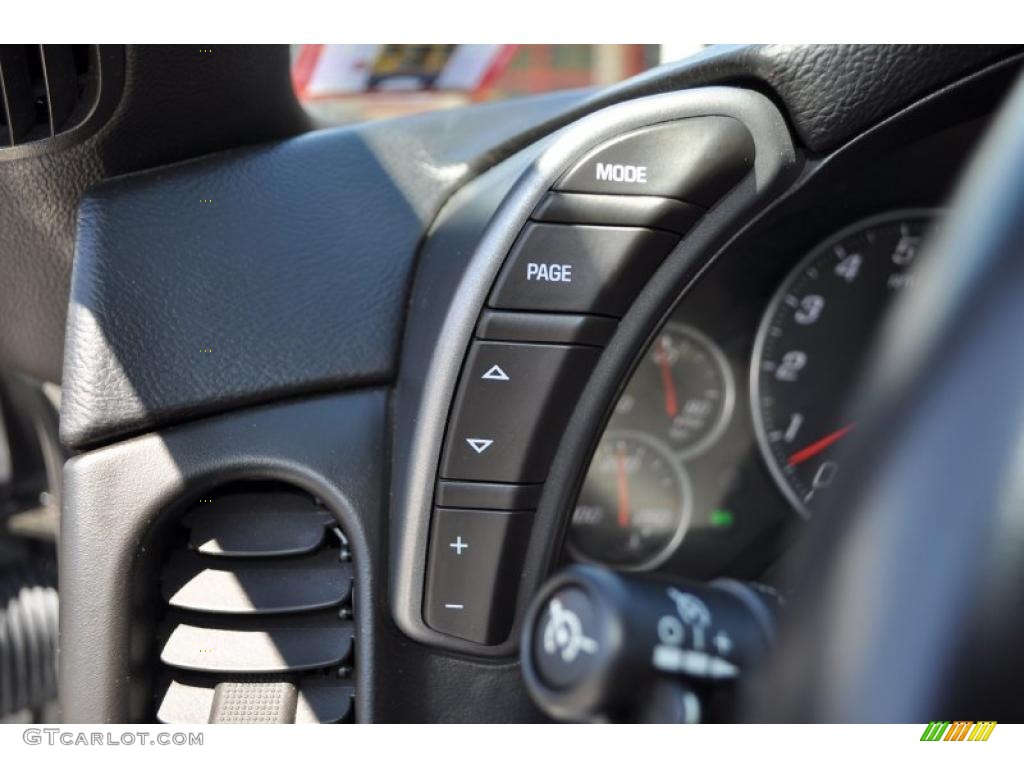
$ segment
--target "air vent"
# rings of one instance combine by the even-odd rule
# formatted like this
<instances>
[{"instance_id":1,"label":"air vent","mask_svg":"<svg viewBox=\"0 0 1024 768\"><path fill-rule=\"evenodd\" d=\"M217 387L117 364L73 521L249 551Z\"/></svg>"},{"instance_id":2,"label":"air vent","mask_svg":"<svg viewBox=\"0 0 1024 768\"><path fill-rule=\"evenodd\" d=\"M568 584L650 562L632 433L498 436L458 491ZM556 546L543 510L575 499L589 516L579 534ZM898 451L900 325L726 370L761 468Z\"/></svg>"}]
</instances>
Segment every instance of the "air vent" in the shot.
<instances>
[{"instance_id":1,"label":"air vent","mask_svg":"<svg viewBox=\"0 0 1024 768\"><path fill-rule=\"evenodd\" d=\"M0 148L18 146L55 137L82 124L94 110L99 97L99 47L94 45L0 45L0 94L3 108L0 112Z\"/></svg>"},{"instance_id":2,"label":"air vent","mask_svg":"<svg viewBox=\"0 0 1024 768\"><path fill-rule=\"evenodd\" d=\"M349 546L333 515L308 495L282 485L254 484L232 487L197 501L182 519L181 542L165 561L160 584L166 614L157 633L162 682L157 689L157 720L168 724L231 723L297 723L344 722L354 720L354 664L353 573Z\"/></svg>"}]
</instances>

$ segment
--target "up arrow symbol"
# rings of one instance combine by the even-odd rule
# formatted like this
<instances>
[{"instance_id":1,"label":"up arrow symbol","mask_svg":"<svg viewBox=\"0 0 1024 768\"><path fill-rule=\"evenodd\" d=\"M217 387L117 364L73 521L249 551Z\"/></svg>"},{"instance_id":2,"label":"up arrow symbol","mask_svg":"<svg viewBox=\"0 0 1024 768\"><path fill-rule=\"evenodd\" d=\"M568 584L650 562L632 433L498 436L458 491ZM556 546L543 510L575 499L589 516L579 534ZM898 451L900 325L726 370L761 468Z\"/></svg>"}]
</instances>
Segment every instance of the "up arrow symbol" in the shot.
<instances>
[{"instance_id":1,"label":"up arrow symbol","mask_svg":"<svg viewBox=\"0 0 1024 768\"><path fill-rule=\"evenodd\" d=\"M482 453L490 447L494 441L492 439L474 438L467 438L466 441L475 452L479 454Z\"/></svg>"},{"instance_id":2,"label":"up arrow symbol","mask_svg":"<svg viewBox=\"0 0 1024 768\"><path fill-rule=\"evenodd\" d=\"M507 381L511 378L504 372L502 368L495 364L481 376L482 379L502 381Z\"/></svg>"}]
</instances>

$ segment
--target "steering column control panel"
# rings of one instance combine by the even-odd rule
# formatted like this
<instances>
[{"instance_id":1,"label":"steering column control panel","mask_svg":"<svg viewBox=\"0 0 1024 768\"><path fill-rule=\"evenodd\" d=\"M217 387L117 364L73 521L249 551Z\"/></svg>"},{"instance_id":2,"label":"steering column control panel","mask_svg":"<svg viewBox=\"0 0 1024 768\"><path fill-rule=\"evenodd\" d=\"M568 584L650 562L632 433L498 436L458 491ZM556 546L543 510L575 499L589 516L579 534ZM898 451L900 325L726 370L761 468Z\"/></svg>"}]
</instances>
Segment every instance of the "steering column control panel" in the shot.
<instances>
[{"instance_id":1,"label":"steering column control panel","mask_svg":"<svg viewBox=\"0 0 1024 768\"><path fill-rule=\"evenodd\" d=\"M505 641L512 627L518 582L535 504L564 428L608 338L639 293L682 236L714 202L748 172L753 162L753 140L740 122L730 117L699 117L644 128L606 142L587 153L551 189L522 228L497 277L466 354L449 418L440 464L438 490L431 529L423 615L430 628L476 643L493 644ZM473 500L469 507L449 508L453 481ZM523 494L509 489L536 488Z\"/></svg>"},{"instance_id":2,"label":"steering column control panel","mask_svg":"<svg viewBox=\"0 0 1024 768\"><path fill-rule=\"evenodd\" d=\"M417 409L398 416L398 449L409 474L396 476L392 601L398 625L420 641L485 655L512 654L526 602L550 566L538 564L565 529L551 514L537 515L555 456L581 396L625 316L682 239L714 215L723 221L750 205L787 162L788 132L774 107L763 97L743 90L722 88L652 97L602 110L565 129L551 144L533 149L497 187L489 208L474 200L453 203L454 212L427 243L405 347L430 369L406 386L419 388ZM441 303L446 276L441 261L455 262L464 251L466 262L442 317L417 322L415 308ZM450 233L475 226L478 234L470 247Z\"/></svg>"}]
</instances>

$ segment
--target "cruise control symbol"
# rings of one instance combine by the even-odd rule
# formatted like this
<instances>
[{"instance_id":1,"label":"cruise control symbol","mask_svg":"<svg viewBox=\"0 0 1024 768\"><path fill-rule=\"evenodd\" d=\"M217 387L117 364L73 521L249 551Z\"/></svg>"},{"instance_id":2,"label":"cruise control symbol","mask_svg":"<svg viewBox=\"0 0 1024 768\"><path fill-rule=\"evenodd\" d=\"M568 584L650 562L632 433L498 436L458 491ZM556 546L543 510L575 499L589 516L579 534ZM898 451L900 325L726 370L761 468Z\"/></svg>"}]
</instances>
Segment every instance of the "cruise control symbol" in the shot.
<instances>
[{"instance_id":1,"label":"cruise control symbol","mask_svg":"<svg viewBox=\"0 0 1024 768\"><path fill-rule=\"evenodd\" d=\"M476 438L466 438L466 441L473 450L478 454L480 454L487 450L494 442L492 439Z\"/></svg>"},{"instance_id":2,"label":"cruise control symbol","mask_svg":"<svg viewBox=\"0 0 1024 768\"><path fill-rule=\"evenodd\" d=\"M495 364L482 375L481 379L489 380L504 381L510 380L510 377L505 373L501 367Z\"/></svg>"}]
</instances>

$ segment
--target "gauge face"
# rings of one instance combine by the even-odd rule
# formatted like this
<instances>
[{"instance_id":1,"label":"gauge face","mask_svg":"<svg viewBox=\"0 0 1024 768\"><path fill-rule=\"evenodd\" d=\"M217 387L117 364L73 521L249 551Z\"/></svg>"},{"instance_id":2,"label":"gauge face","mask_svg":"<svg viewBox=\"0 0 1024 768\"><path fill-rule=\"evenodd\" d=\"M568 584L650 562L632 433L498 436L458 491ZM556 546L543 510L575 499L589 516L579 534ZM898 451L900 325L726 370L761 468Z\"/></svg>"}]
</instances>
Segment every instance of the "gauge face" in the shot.
<instances>
[{"instance_id":1,"label":"gauge face","mask_svg":"<svg viewBox=\"0 0 1024 768\"><path fill-rule=\"evenodd\" d=\"M757 335L751 371L752 408L758 441L775 479L799 512L806 515L827 502L829 490L841 470L838 452L841 441L857 427L843 418L847 399L857 382L887 306L914 281L911 268L932 217L924 212L908 212L871 219L845 230L814 251L791 272L770 304Z\"/></svg>"},{"instance_id":2,"label":"gauge face","mask_svg":"<svg viewBox=\"0 0 1024 768\"><path fill-rule=\"evenodd\" d=\"M691 496L689 480L679 463L660 441L642 433L622 431L608 431L598 445L573 515L569 536L569 548L579 558L627 569L649 568L660 564L676 549L683 538L690 518Z\"/></svg>"},{"instance_id":3,"label":"gauge face","mask_svg":"<svg viewBox=\"0 0 1024 768\"><path fill-rule=\"evenodd\" d=\"M732 412L734 387L730 369L718 347L708 338L690 327L677 323L667 323L645 354L617 405L610 426L614 427L628 425L630 429L641 430L662 440L681 458L690 458L702 452L720 435Z\"/></svg>"}]
</instances>

